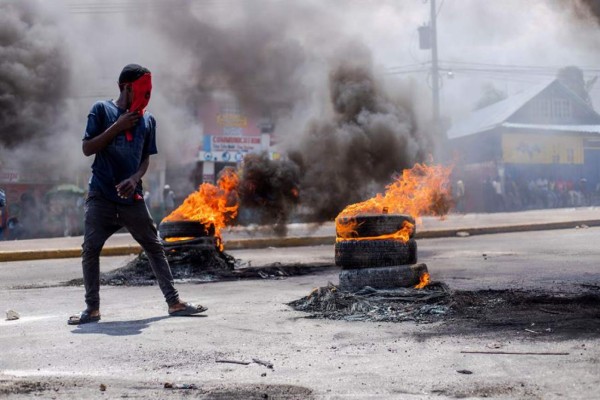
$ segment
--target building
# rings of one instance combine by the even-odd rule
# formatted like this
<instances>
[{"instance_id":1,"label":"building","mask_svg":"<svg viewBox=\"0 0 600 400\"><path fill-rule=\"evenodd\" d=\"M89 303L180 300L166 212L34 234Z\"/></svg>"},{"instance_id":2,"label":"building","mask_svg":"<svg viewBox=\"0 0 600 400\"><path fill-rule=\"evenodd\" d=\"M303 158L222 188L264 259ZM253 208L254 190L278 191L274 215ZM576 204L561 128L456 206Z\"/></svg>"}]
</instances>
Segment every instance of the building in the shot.
<instances>
[{"instance_id":1,"label":"building","mask_svg":"<svg viewBox=\"0 0 600 400\"><path fill-rule=\"evenodd\" d=\"M554 199L555 192L578 191L590 196L600 183L600 116L591 106L558 80L542 84L474 112L465 119L453 125L448 132L449 145L455 165L454 180L462 179L466 187L466 211L495 211L501 209L512 209L533 208L539 206L558 206L564 203L565 198ZM512 204L509 196L518 196L519 204ZM566 199L568 205L582 205ZM536 199L530 199L531 191L535 192Z\"/></svg>"},{"instance_id":2,"label":"building","mask_svg":"<svg viewBox=\"0 0 600 400\"><path fill-rule=\"evenodd\" d=\"M206 182L215 183L220 171L226 167L236 167L243 159L245 154L266 152L272 155L272 135L274 127L270 118L258 116L253 113L243 109L233 95L221 92L213 95L212 101L203 105L200 111L200 119L203 127L202 146L198 154L197 177L202 179L199 183Z\"/></svg>"}]
</instances>

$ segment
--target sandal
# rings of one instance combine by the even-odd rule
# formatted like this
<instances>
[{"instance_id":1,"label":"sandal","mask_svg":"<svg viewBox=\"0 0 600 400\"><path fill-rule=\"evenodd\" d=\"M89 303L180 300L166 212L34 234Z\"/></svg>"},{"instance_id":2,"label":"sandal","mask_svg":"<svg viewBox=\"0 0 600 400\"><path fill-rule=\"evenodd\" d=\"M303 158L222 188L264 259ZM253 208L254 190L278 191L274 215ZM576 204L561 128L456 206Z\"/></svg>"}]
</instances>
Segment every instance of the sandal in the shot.
<instances>
[{"instance_id":1,"label":"sandal","mask_svg":"<svg viewBox=\"0 0 600 400\"><path fill-rule=\"evenodd\" d=\"M171 312L169 312L170 317L171 316L189 316L201 313L207 310L207 308L201 305L197 305L190 303L184 303L186 307L184 309Z\"/></svg>"},{"instance_id":2,"label":"sandal","mask_svg":"<svg viewBox=\"0 0 600 400\"><path fill-rule=\"evenodd\" d=\"M84 310L86 311L82 311L79 315L75 315L71 316L68 320L68 325L79 325L93 322L97 322L101 319L100 315L94 316L92 316L88 310Z\"/></svg>"}]
</instances>

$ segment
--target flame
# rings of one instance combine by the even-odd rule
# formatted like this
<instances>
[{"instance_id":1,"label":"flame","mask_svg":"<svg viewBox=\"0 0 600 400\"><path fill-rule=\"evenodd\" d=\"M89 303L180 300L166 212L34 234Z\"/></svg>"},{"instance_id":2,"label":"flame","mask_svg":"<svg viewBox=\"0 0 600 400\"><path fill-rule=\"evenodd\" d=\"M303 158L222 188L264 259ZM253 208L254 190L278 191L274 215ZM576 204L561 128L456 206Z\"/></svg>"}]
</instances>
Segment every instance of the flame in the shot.
<instances>
[{"instance_id":1,"label":"flame","mask_svg":"<svg viewBox=\"0 0 600 400\"><path fill-rule=\"evenodd\" d=\"M174 242L190 240L195 239L194 237L178 237L174 238L169 238L163 239L167 242Z\"/></svg>"},{"instance_id":2,"label":"flame","mask_svg":"<svg viewBox=\"0 0 600 400\"><path fill-rule=\"evenodd\" d=\"M384 194L378 194L374 197L363 202L349 205L337 217L350 217L366 213L381 213L385 210L390 213L408 214L418 219L421 215L433 215L444 216L449 210L450 206L449 202L450 196L449 178L452 168L439 165L416 164L413 168L404 170L396 180L387 186Z\"/></svg>"},{"instance_id":3,"label":"flame","mask_svg":"<svg viewBox=\"0 0 600 400\"><path fill-rule=\"evenodd\" d=\"M416 164L413 168L404 170L393 182L386 186L385 192L365 201L347 206L336 218L337 241L350 239L357 240L371 240L394 239L407 241L414 229L414 225L405 222L400 230L388 235L366 238L357 238L357 223L355 217L359 215L372 213L381 214L393 213L398 214L408 214L412 216L418 221L422 215L433 215L444 216L450 209L450 196L449 177L453 168L439 165Z\"/></svg>"},{"instance_id":4,"label":"flame","mask_svg":"<svg viewBox=\"0 0 600 400\"><path fill-rule=\"evenodd\" d=\"M214 226L215 234L218 247L223 251L223 246L221 238L221 230L231 221L237 216L239 203L238 199L237 190L239 183L239 177L233 169L224 169L222 174L216 186L209 183L203 183L196 192L192 193L184 200L183 204L162 220L165 221L197 221L207 226ZM190 238L172 238L171 241L184 240Z\"/></svg>"},{"instance_id":5,"label":"flame","mask_svg":"<svg viewBox=\"0 0 600 400\"><path fill-rule=\"evenodd\" d=\"M405 242L409 240L411 235L414 230L414 224L407 221L404 221L401 229L393 233L374 237L358 237L358 233L356 230L359 225L355 218L342 218L336 221L336 242L340 242L346 240L399 240Z\"/></svg>"},{"instance_id":6,"label":"flame","mask_svg":"<svg viewBox=\"0 0 600 400\"><path fill-rule=\"evenodd\" d=\"M417 289L422 289L427 286L430 282L430 274L426 272L424 272L420 277L420 283L415 286L414 288Z\"/></svg>"},{"instance_id":7,"label":"flame","mask_svg":"<svg viewBox=\"0 0 600 400\"><path fill-rule=\"evenodd\" d=\"M357 237L358 235L357 229L359 225L355 217L338 217L336 220L336 235L338 239L342 238L343 239L352 239Z\"/></svg>"}]
</instances>

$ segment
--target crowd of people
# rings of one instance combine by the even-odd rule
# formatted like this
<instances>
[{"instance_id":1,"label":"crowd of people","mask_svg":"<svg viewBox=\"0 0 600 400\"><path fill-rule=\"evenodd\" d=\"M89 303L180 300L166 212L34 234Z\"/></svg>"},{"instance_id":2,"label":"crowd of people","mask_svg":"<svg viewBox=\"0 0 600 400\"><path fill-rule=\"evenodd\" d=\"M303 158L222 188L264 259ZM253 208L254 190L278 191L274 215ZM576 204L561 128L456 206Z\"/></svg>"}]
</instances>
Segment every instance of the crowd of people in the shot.
<instances>
[{"instance_id":1,"label":"crowd of people","mask_svg":"<svg viewBox=\"0 0 600 400\"><path fill-rule=\"evenodd\" d=\"M582 178L576 181L570 180L550 179L543 177L528 180L507 178L503 181L498 177L485 179L479 187L466 188L464 180L457 180L453 186L456 209L459 212L479 211L490 212L517 211L535 209L594 206L600 205L600 183L591 189L586 179ZM473 201L469 202L469 197L480 198L481 207L473 206ZM479 192L474 194L473 190Z\"/></svg>"},{"instance_id":2,"label":"crowd of people","mask_svg":"<svg viewBox=\"0 0 600 400\"><path fill-rule=\"evenodd\" d=\"M0 239L11 240L63 236L73 236L82 234L83 228L81 221L83 213L83 196L58 197L46 196L39 197L29 192L24 192L17 201L10 204L5 203L0 210Z\"/></svg>"},{"instance_id":3,"label":"crowd of people","mask_svg":"<svg viewBox=\"0 0 600 400\"><path fill-rule=\"evenodd\" d=\"M41 193L25 192L20 195L17 200L10 203L6 200L6 193L0 188L0 240L11 240L66 236L77 236L83 234L83 216L86 193L73 193L66 195L50 195ZM159 221L175 209L175 194L169 185L165 185L163 193L163 203L150 201L150 192L146 191L144 197L153 215ZM150 206L156 202L157 206Z\"/></svg>"}]
</instances>

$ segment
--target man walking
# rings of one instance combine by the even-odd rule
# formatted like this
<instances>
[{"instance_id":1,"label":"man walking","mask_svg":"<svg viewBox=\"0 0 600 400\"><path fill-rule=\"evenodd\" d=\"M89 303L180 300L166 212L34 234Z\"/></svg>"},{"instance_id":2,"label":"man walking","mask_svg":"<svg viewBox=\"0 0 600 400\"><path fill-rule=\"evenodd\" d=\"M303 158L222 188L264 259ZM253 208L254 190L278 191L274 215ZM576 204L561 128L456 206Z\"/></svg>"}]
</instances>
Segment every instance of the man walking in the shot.
<instances>
[{"instance_id":1,"label":"man walking","mask_svg":"<svg viewBox=\"0 0 600 400\"><path fill-rule=\"evenodd\" d=\"M143 196L141 179L148 169L150 155L157 153L155 136L156 124L154 117L145 110L150 98L152 88L150 71L140 65L128 64L121 72L118 82L120 93L117 100L99 101L94 104L88 116L87 127L83 139L82 149L85 156L95 155L89 187L89 192L85 205L85 229L82 250L82 262L85 291L86 310L69 318L68 323L74 325L100 321L100 300L99 296L100 278L99 257L105 241L120 228L125 227L146 252L159 286L167 302L169 315L184 316L200 313L207 309L203 306L182 302L174 286L171 271Z\"/></svg>"}]
</instances>

